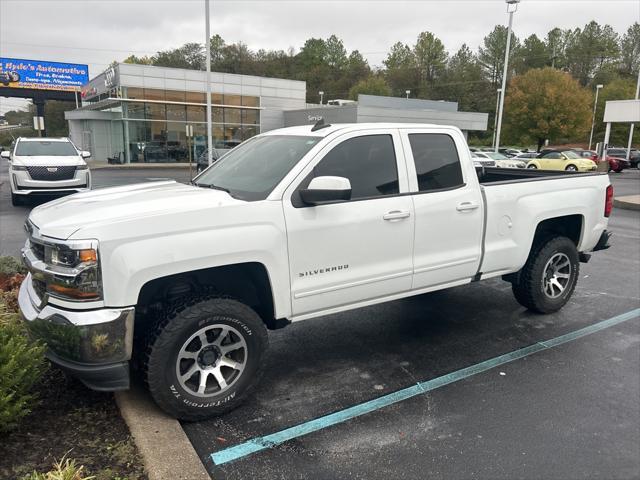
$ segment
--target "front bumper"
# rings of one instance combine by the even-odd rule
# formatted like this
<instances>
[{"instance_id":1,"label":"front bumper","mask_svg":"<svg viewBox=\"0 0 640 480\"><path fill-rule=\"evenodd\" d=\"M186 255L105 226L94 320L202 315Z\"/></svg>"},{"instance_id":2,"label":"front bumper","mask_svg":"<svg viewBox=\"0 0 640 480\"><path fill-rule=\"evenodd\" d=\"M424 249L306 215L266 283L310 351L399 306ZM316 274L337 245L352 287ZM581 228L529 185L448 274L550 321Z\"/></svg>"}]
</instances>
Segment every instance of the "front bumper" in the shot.
<instances>
[{"instance_id":1,"label":"front bumper","mask_svg":"<svg viewBox=\"0 0 640 480\"><path fill-rule=\"evenodd\" d=\"M68 192L79 192L91 189L91 175L89 170L76 170L73 178L66 180L33 180L27 171L10 169L9 176L12 193L20 195L41 194L48 194Z\"/></svg>"},{"instance_id":2,"label":"front bumper","mask_svg":"<svg viewBox=\"0 0 640 480\"><path fill-rule=\"evenodd\" d=\"M94 310L67 310L48 304L39 297L33 288L31 274L28 274L20 288L18 301L21 314L31 335L46 342L48 349L47 357L55 364L77 377L92 389L109 391L127 389L129 385L129 367L128 362L131 358L135 309L131 307L123 308L106 308Z\"/></svg>"}]
</instances>

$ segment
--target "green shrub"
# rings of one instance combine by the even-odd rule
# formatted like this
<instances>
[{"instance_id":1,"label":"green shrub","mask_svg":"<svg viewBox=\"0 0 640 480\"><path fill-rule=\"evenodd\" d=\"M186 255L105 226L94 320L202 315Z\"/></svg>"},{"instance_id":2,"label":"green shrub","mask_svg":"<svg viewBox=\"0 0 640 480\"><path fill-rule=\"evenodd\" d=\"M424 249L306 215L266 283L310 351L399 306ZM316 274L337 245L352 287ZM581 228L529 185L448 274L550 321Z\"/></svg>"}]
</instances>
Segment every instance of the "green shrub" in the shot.
<instances>
[{"instance_id":1,"label":"green shrub","mask_svg":"<svg viewBox=\"0 0 640 480\"><path fill-rule=\"evenodd\" d=\"M24 329L20 322L18 314L6 311L6 306L0 303L0 431L6 431L16 426L20 419L30 412L30 407L37 397L31 392L32 388L40 379L46 368L44 353L45 348L42 344L33 342L28 339Z\"/></svg>"},{"instance_id":2,"label":"green shrub","mask_svg":"<svg viewBox=\"0 0 640 480\"><path fill-rule=\"evenodd\" d=\"M65 459L64 457L58 462L54 462L53 469L46 473L42 473L34 472L21 478L21 480L90 480L96 478L92 476L84 476L83 474L84 466L78 466L75 464L75 460Z\"/></svg>"},{"instance_id":3,"label":"green shrub","mask_svg":"<svg viewBox=\"0 0 640 480\"><path fill-rule=\"evenodd\" d=\"M25 274L26 270L19 260L14 257L10 256L0 256L0 275L11 276L18 273Z\"/></svg>"}]
</instances>

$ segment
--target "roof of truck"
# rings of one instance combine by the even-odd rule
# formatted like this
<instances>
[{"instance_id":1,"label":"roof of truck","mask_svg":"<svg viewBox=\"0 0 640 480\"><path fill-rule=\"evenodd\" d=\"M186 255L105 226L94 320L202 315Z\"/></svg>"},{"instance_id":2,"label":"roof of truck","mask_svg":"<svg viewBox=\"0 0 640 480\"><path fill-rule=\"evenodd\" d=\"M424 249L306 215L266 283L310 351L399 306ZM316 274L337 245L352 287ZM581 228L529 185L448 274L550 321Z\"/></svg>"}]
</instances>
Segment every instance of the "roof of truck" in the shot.
<instances>
[{"instance_id":1,"label":"roof of truck","mask_svg":"<svg viewBox=\"0 0 640 480\"><path fill-rule=\"evenodd\" d=\"M312 136L325 137L330 134L340 130L347 130L351 131L375 129L394 129L401 128L405 129L418 128L458 128L444 125L417 123L342 123L338 124L331 124L312 132L313 124L307 125L288 127L273 130L263 133L263 135L291 135Z\"/></svg>"}]
</instances>

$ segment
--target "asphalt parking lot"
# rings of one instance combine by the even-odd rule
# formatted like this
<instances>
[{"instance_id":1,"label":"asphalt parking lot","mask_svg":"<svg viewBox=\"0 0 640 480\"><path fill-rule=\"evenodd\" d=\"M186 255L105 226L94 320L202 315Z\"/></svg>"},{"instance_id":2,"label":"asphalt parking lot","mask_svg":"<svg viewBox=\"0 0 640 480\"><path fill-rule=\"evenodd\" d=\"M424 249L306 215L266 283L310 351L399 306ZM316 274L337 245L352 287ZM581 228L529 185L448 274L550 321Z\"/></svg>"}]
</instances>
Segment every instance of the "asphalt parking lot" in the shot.
<instances>
[{"instance_id":1,"label":"asphalt parking lot","mask_svg":"<svg viewBox=\"0 0 640 480\"><path fill-rule=\"evenodd\" d=\"M294 324L271 333L264 378L254 394L242 407L219 419L182 425L213 479L226 478L487 478L639 478L640 472L640 319L637 314L618 316L640 308L640 212L615 209L609 225L614 235L611 249L595 253L590 263L581 265L580 281L571 302L560 312L545 316L532 314L515 302L508 283L493 280ZM29 208L10 207L5 164L0 169L0 254L16 254L24 241L21 227ZM95 187L175 176L186 181L186 170L111 170L94 171ZM640 194L640 170L611 176L617 195ZM439 386L428 381L477 365L494 366L475 374L455 374L450 384ZM411 389L415 393L395 403L384 401L386 395ZM601 330L582 336L574 333L596 324Z\"/></svg>"}]
</instances>

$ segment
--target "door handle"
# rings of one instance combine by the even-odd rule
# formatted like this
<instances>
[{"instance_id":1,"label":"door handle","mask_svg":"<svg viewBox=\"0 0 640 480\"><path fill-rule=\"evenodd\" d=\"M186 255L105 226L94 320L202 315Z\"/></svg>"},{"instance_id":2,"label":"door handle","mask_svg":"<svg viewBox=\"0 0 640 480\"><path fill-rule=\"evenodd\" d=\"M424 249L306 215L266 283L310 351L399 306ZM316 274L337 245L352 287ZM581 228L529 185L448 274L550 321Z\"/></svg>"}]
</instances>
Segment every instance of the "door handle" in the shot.
<instances>
[{"instance_id":1,"label":"door handle","mask_svg":"<svg viewBox=\"0 0 640 480\"><path fill-rule=\"evenodd\" d=\"M458 204L456 208L457 211L461 212L474 210L479 208L479 204L471 202L463 202L459 204Z\"/></svg>"},{"instance_id":2,"label":"door handle","mask_svg":"<svg viewBox=\"0 0 640 480\"><path fill-rule=\"evenodd\" d=\"M383 219L387 221L399 220L410 216L410 212L408 211L393 210L388 212L384 215L383 214Z\"/></svg>"}]
</instances>

